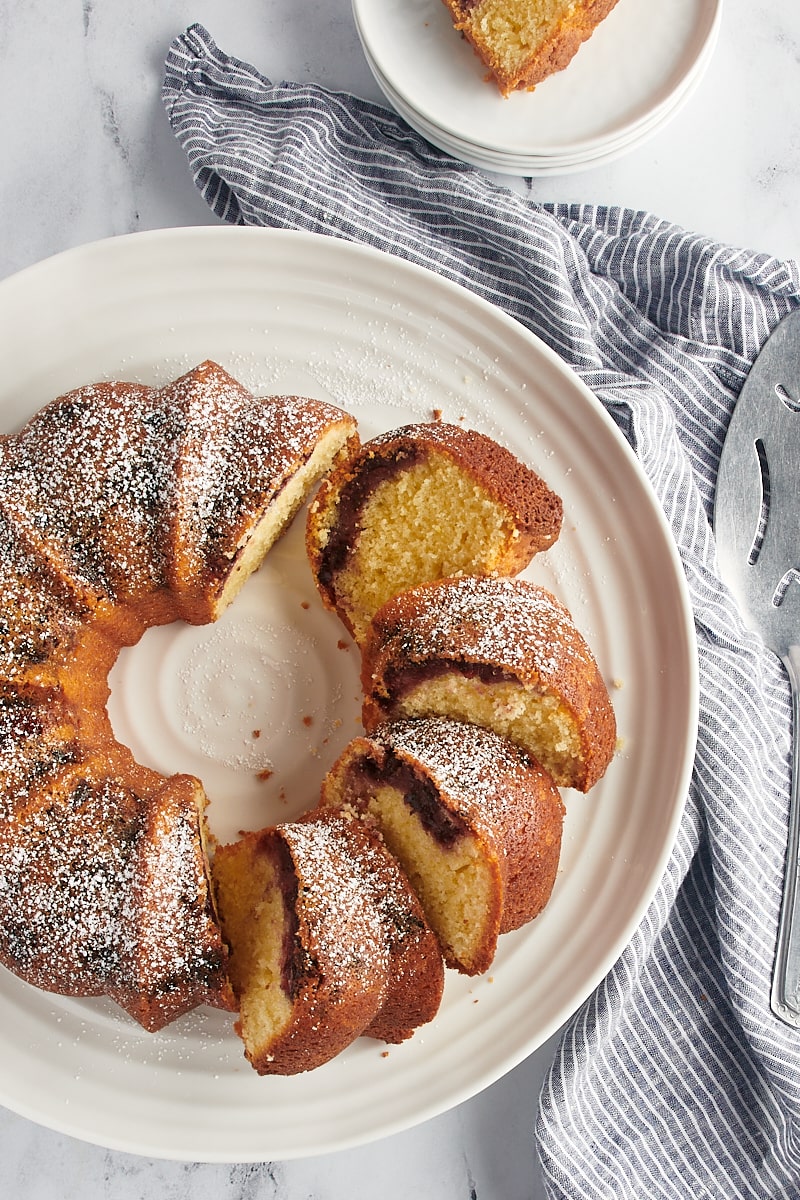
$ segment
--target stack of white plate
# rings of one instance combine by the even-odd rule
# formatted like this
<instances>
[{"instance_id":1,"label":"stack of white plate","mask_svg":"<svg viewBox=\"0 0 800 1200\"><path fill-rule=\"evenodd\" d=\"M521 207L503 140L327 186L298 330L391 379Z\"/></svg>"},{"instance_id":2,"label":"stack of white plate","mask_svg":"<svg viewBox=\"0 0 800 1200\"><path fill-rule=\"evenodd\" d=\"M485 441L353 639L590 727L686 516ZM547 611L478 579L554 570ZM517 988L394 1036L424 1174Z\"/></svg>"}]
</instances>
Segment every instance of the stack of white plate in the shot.
<instances>
[{"instance_id":1,"label":"stack of white plate","mask_svg":"<svg viewBox=\"0 0 800 1200\"><path fill-rule=\"evenodd\" d=\"M621 0L565 70L543 81L531 92L517 92L506 98L486 78L486 69L454 27L442 0L352 0L355 21L367 61L383 94L398 113L427 140L455 157L489 171L525 175L563 174L604 164L637 147L664 127L686 102L705 73L715 46L722 15L722 0Z\"/></svg>"}]
</instances>

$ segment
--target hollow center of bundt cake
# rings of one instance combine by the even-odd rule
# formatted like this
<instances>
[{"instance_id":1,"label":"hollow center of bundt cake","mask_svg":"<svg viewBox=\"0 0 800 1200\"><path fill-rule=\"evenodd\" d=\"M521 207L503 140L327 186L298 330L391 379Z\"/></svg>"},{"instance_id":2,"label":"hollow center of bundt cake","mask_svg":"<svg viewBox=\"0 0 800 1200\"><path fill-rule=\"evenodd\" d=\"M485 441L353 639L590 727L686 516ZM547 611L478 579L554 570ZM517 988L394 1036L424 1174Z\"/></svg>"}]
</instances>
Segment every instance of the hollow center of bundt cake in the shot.
<instances>
[{"instance_id":1,"label":"hollow center of bundt cake","mask_svg":"<svg viewBox=\"0 0 800 1200\"><path fill-rule=\"evenodd\" d=\"M353 648L338 641L332 618L319 603L305 557L303 524L296 520L244 588L233 605L216 623L199 627L180 622L149 629L137 644L123 649L111 673L108 710L114 735L142 764L163 773L186 772L201 779L211 802L208 812L212 832L222 843L236 838L241 830L296 817L315 804L321 768L332 762L348 740L359 710L358 657Z\"/></svg>"},{"instance_id":2,"label":"hollow center of bundt cake","mask_svg":"<svg viewBox=\"0 0 800 1200\"><path fill-rule=\"evenodd\" d=\"M362 640L371 616L390 596L430 579L459 574L467 568L473 573L490 573L496 566L513 532L508 510L492 500L461 468L444 456L430 451L423 460L397 471L380 459L372 469L364 468L351 495L346 488L339 511L339 529L326 548L324 571L336 574L336 591L348 600L357 640Z\"/></svg>"}]
</instances>

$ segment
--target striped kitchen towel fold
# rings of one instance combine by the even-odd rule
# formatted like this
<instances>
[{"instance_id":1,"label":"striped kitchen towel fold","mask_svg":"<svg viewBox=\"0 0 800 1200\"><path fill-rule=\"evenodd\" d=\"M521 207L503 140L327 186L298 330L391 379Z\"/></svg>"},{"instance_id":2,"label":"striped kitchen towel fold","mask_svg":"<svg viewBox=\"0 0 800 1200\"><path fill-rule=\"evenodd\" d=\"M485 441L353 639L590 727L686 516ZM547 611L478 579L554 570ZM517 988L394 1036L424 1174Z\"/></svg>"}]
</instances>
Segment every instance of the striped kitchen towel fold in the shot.
<instances>
[{"instance_id":1,"label":"striped kitchen towel fold","mask_svg":"<svg viewBox=\"0 0 800 1200\"><path fill-rule=\"evenodd\" d=\"M252 67L223 53L197 24L175 40L168 53L162 97L204 199L224 222L309 230L364 242L435 270L495 303L547 342L591 388L628 438L666 513L682 557L696 620L701 690L699 737L691 788L674 852L654 900L618 963L567 1026L542 1093L535 1129L547 1187L554 1197L770 1198L800 1196L800 1034L770 1016L769 993L786 837L791 721L788 683L780 663L747 628L718 576L710 518L721 445L736 397L760 347L781 317L800 304L797 265L697 237L651 214L611 208L538 205L430 147L399 118L380 106L311 85L272 84Z\"/></svg>"}]
</instances>

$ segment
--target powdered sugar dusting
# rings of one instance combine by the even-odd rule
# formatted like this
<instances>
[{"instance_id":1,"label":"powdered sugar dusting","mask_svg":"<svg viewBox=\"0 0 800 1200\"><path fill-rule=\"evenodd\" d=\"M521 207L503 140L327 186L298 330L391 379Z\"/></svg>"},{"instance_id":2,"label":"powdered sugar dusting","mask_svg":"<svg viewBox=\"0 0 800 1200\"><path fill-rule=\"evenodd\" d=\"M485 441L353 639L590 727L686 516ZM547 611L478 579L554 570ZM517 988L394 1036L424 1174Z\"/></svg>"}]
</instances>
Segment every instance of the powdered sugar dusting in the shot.
<instances>
[{"instance_id":1,"label":"powdered sugar dusting","mask_svg":"<svg viewBox=\"0 0 800 1200\"><path fill-rule=\"evenodd\" d=\"M160 390L132 383L99 383L79 388L42 409L20 433L0 443L0 505L16 525L34 530L78 582L95 593L123 599L136 598L168 582L170 540L163 533L180 521L181 541L208 559L215 553L229 556L236 549L242 522L252 518L280 487L325 426L342 415L331 406L295 397L254 397L215 364L207 363Z\"/></svg>"},{"instance_id":2,"label":"powdered sugar dusting","mask_svg":"<svg viewBox=\"0 0 800 1200\"><path fill-rule=\"evenodd\" d=\"M211 963L202 933L206 918L198 902L196 831L188 808L173 814L157 843L152 838L153 811L119 781L93 782L86 777L77 779L59 800L33 813L18 828L5 826L0 833L0 923L3 929L3 957L10 956L14 969L32 984L81 994L178 992L208 978L220 963Z\"/></svg>"},{"instance_id":3,"label":"powdered sugar dusting","mask_svg":"<svg viewBox=\"0 0 800 1200\"><path fill-rule=\"evenodd\" d=\"M9 521L0 506L0 592L3 602L0 614L0 678L7 680L47 676L46 664L70 646L86 618L87 613L79 598L53 576L42 561L22 539L19 532Z\"/></svg>"},{"instance_id":4,"label":"powdered sugar dusting","mask_svg":"<svg viewBox=\"0 0 800 1200\"><path fill-rule=\"evenodd\" d=\"M542 776L542 769L519 748L505 738L484 727L442 717L424 717L413 720L398 720L379 728L373 735L374 740L385 744L401 757L410 761L417 769L421 768L439 790L452 800L457 810L482 823L487 816L492 820L502 817L505 810L519 801L519 792L532 791Z\"/></svg>"},{"instance_id":5,"label":"powdered sugar dusting","mask_svg":"<svg viewBox=\"0 0 800 1200\"><path fill-rule=\"evenodd\" d=\"M313 923L315 944L327 963L335 963L339 971L345 974L355 971L363 974L365 982L377 973L378 980L386 986L390 957L384 916L374 902L375 890L372 874L376 866L373 855L369 854L366 836L356 823L344 817L327 817L283 826L279 830L290 847L302 893L301 900L305 919Z\"/></svg>"},{"instance_id":6,"label":"powdered sugar dusting","mask_svg":"<svg viewBox=\"0 0 800 1200\"><path fill-rule=\"evenodd\" d=\"M458 658L468 662L495 664L501 668L547 678L575 663L596 669L590 650L576 629L568 610L547 590L524 579L466 576L415 589L386 608L378 622L387 645L390 641L402 658L417 661L435 657Z\"/></svg>"}]
</instances>

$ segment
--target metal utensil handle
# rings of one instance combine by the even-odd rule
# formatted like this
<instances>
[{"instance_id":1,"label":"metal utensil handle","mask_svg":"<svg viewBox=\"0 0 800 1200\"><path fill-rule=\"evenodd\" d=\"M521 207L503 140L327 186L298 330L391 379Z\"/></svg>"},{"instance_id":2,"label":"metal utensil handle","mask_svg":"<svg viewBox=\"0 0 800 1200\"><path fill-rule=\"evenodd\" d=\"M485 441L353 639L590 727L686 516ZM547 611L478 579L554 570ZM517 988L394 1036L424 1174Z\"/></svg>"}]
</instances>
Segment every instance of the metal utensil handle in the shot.
<instances>
[{"instance_id":1,"label":"metal utensil handle","mask_svg":"<svg viewBox=\"0 0 800 1200\"><path fill-rule=\"evenodd\" d=\"M774 1014L787 1023L800 1027L800 899L798 854L800 854L800 647L792 645L783 661L789 674L792 696L792 772L784 885L771 998L771 1007Z\"/></svg>"}]
</instances>

